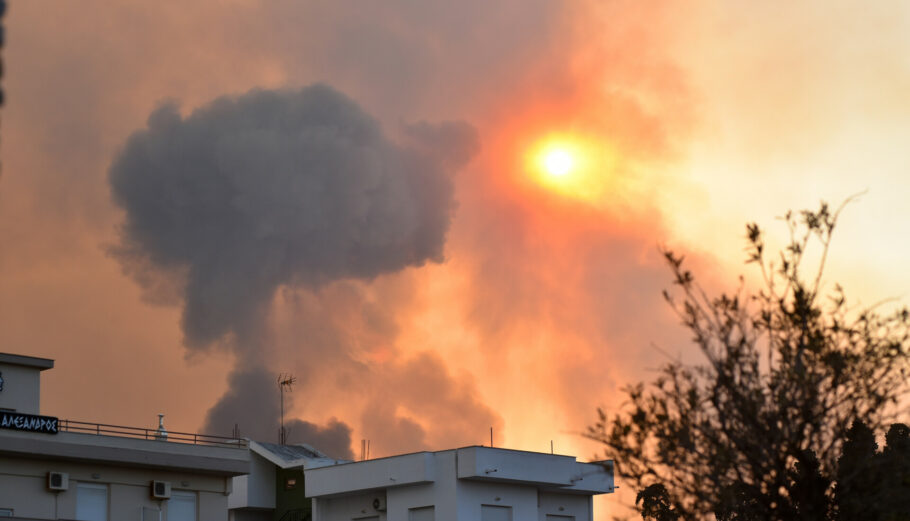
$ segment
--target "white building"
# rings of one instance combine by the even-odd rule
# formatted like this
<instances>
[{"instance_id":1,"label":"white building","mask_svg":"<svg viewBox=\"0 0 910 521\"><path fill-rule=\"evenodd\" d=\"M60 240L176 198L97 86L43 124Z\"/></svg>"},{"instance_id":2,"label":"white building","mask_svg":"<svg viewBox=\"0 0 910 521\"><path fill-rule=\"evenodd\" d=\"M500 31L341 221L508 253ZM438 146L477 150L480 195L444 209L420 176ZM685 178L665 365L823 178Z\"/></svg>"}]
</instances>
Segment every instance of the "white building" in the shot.
<instances>
[{"instance_id":1,"label":"white building","mask_svg":"<svg viewBox=\"0 0 910 521\"><path fill-rule=\"evenodd\" d=\"M437 452L424 452L305 470L306 495L313 498L313 521L593 521L592 495L613 492L613 462L585 463L577 462L575 457L475 446Z\"/></svg>"},{"instance_id":2,"label":"white building","mask_svg":"<svg viewBox=\"0 0 910 521\"><path fill-rule=\"evenodd\" d=\"M232 491L228 499L229 521L301 521L309 519L311 514L311 503L305 492L304 473L309 469L346 462L331 458L313 447L305 444L297 445L281 445L263 442L249 441L251 460L249 475L233 477Z\"/></svg>"},{"instance_id":3,"label":"white building","mask_svg":"<svg viewBox=\"0 0 910 521\"><path fill-rule=\"evenodd\" d=\"M53 360L0 353L0 507L0 517L25 520L150 521L226 521L228 517L228 497L234 476L248 473L250 462L249 450L245 441L194 434L165 433L155 428L136 428L71 421L40 415L40 373L54 366Z\"/></svg>"}]
</instances>

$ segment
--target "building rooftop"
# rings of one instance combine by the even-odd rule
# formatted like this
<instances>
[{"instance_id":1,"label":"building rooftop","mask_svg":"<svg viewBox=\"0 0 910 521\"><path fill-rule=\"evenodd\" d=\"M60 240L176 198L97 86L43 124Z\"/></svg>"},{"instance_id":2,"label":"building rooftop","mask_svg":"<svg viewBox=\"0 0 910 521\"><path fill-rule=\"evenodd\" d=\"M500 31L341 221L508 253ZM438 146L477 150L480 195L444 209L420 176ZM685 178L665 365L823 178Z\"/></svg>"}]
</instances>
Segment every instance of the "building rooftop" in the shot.
<instances>
[{"instance_id":1,"label":"building rooftop","mask_svg":"<svg viewBox=\"0 0 910 521\"><path fill-rule=\"evenodd\" d=\"M328 456L317 449L307 444L289 445L282 445L264 442L251 441L248 442L251 450L281 468L290 468L301 467L307 469L348 462L345 460L337 460Z\"/></svg>"},{"instance_id":2,"label":"building rooftop","mask_svg":"<svg viewBox=\"0 0 910 521\"><path fill-rule=\"evenodd\" d=\"M438 456L452 454L457 462L454 467L457 479L476 482L510 483L534 486L542 490L574 494L597 494L613 492L613 461L583 463L570 456L479 446L470 446L461 448L435 452L421 452L318 468L306 474L306 494L311 497L329 497L350 493L430 483L440 478L441 468L438 463Z\"/></svg>"},{"instance_id":3,"label":"building rooftop","mask_svg":"<svg viewBox=\"0 0 910 521\"><path fill-rule=\"evenodd\" d=\"M50 359L14 354L0 352L0 363L30 367L36 368L43 371L44 370L54 368L54 360Z\"/></svg>"},{"instance_id":4,"label":"building rooftop","mask_svg":"<svg viewBox=\"0 0 910 521\"><path fill-rule=\"evenodd\" d=\"M286 461L291 462L305 458L327 458L328 456L314 448L306 444L294 445L282 445L264 442L255 442L259 445L277 457L281 458Z\"/></svg>"},{"instance_id":5,"label":"building rooftop","mask_svg":"<svg viewBox=\"0 0 910 521\"><path fill-rule=\"evenodd\" d=\"M178 443L133 437L90 433L61 429L57 435L39 434L28 432L4 430L0 431L0 456L89 462L140 468L179 469L201 473L234 476L248 473L250 457L244 442L233 446L226 444L193 444L189 442Z\"/></svg>"}]
</instances>

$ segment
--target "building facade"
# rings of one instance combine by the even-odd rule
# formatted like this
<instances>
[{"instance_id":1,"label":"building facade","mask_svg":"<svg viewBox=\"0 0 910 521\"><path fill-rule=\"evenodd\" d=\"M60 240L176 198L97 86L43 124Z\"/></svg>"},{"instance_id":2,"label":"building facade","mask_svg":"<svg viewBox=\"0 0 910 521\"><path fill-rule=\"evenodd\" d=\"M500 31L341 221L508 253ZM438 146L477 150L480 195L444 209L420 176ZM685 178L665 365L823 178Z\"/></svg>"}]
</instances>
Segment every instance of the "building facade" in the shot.
<instances>
[{"instance_id":1,"label":"building facade","mask_svg":"<svg viewBox=\"0 0 910 521\"><path fill-rule=\"evenodd\" d=\"M229 513L229 521L309 521L311 517L311 501L307 496L305 486L304 473L309 469L348 462L331 458L313 447L305 444L299 445L281 445L270 443L250 441L249 445L251 457L250 471L248 475L238 476L233 479L232 491L228 499Z\"/></svg>"},{"instance_id":2,"label":"building facade","mask_svg":"<svg viewBox=\"0 0 910 521\"><path fill-rule=\"evenodd\" d=\"M226 521L233 477L247 473L251 464L246 441L194 434L167 432L162 429L134 428L63 420L40 414L40 373L53 367L53 360L0 353L0 488L0 517L23 520L140 521Z\"/></svg>"},{"instance_id":3,"label":"building facade","mask_svg":"<svg viewBox=\"0 0 910 521\"><path fill-rule=\"evenodd\" d=\"M578 463L575 457L475 446L436 452L424 452L307 470L305 475L307 495L313 498L313 521L567 521L593 521L593 495L614 492L612 462Z\"/></svg>"}]
</instances>

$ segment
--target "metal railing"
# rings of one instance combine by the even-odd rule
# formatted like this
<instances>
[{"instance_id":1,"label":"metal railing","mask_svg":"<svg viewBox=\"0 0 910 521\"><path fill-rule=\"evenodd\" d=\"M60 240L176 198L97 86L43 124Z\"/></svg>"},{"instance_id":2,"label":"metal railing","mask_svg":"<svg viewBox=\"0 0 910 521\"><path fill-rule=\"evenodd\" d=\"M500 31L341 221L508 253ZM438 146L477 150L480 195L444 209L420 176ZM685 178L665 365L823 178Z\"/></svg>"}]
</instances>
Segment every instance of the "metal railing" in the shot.
<instances>
[{"instance_id":1,"label":"metal railing","mask_svg":"<svg viewBox=\"0 0 910 521\"><path fill-rule=\"evenodd\" d=\"M60 431L78 433L139 439L163 441L187 444L239 448L246 448L248 444L247 440L220 436L169 431L164 436L156 429L122 426L60 419L57 426Z\"/></svg>"}]
</instances>

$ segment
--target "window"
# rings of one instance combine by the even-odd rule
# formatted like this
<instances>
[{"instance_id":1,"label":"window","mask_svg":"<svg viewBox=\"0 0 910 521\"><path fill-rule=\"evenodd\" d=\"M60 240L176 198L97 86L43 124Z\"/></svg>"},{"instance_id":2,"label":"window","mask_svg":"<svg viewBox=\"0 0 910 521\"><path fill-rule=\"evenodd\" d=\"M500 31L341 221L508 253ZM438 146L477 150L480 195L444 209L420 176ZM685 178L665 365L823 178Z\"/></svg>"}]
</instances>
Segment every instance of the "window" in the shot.
<instances>
[{"instance_id":1,"label":"window","mask_svg":"<svg viewBox=\"0 0 910 521\"><path fill-rule=\"evenodd\" d=\"M427 507L410 508L408 512L408 521L435 521L435 515L434 506L425 506Z\"/></svg>"},{"instance_id":2,"label":"window","mask_svg":"<svg viewBox=\"0 0 910 521\"><path fill-rule=\"evenodd\" d=\"M0 518L5 517L12 517L14 513L12 509L2 508L0 508Z\"/></svg>"},{"instance_id":3,"label":"window","mask_svg":"<svg viewBox=\"0 0 910 521\"><path fill-rule=\"evenodd\" d=\"M76 487L76 519L82 521L108 521L108 489L107 485L84 483L78 483Z\"/></svg>"},{"instance_id":4,"label":"window","mask_svg":"<svg viewBox=\"0 0 910 521\"><path fill-rule=\"evenodd\" d=\"M172 491L171 497L168 501L167 508L167 521L196 521L196 495L194 492L180 491Z\"/></svg>"},{"instance_id":5,"label":"window","mask_svg":"<svg viewBox=\"0 0 910 521\"><path fill-rule=\"evenodd\" d=\"M504 506L482 505L481 508L481 521L512 521L512 508Z\"/></svg>"},{"instance_id":6,"label":"window","mask_svg":"<svg viewBox=\"0 0 910 521\"><path fill-rule=\"evenodd\" d=\"M566 515L562 515L546 514L546 521L575 521L575 516Z\"/></svg>"}]
</instances>

